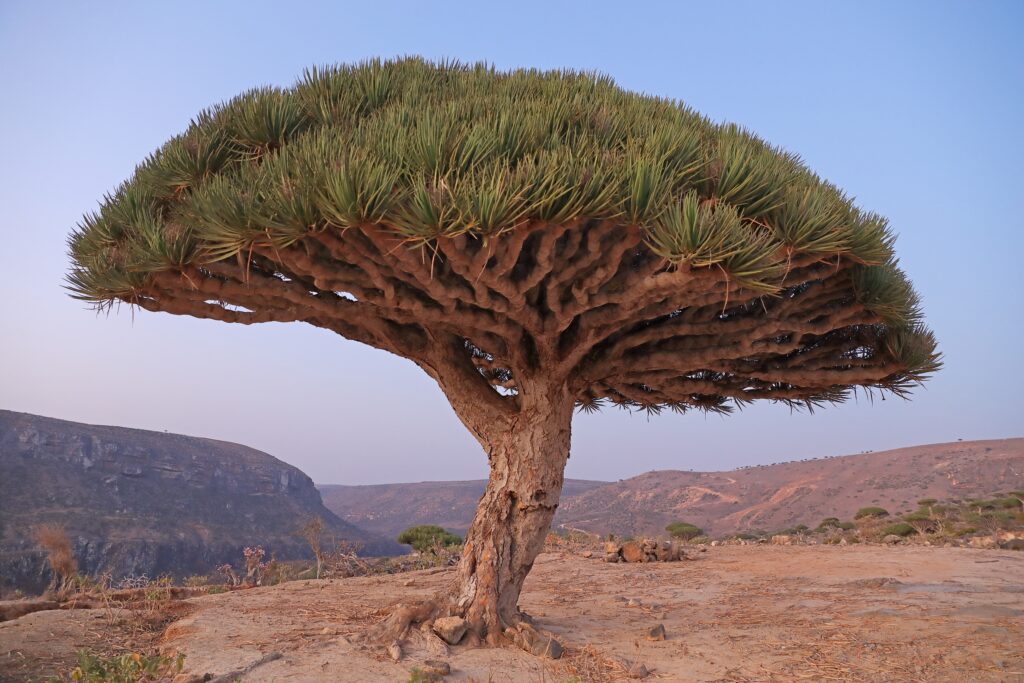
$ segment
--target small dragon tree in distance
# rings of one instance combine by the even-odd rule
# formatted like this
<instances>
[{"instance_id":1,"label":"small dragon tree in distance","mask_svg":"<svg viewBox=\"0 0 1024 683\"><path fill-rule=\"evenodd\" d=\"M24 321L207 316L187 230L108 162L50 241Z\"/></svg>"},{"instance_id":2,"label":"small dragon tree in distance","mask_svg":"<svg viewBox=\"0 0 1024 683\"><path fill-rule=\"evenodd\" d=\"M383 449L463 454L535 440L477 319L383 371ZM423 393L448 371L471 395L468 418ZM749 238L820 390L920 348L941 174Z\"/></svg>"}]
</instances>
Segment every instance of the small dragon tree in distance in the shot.
<instances>
[{"instance_id":1,"label":"small dragon tree in distance","mask_svg":"<svg viewBox=\"0 0 1024 683\"><path fill-rule=\"evenodd\" d=\"M916 295L893 255L894 238L883 217L862 210L797 159L736 126L715 124L678 102L623 91L605 76L567 71L497 71L490 66L404 60L310 69L291 89L258 88L198 115L187 129L154 153L70 235L72 295L103 308L120 301L145 309L238 323L301 321L409 359L433 378L489 458L490 478L473 520L450 595L397 609L385 624L396 632L444 613L465 616L474 637L501 642L504 629L523 620L517 601L559 502L574 406L589 412L609 403L626 409L724 412L759 398L809 408L845 400L857 387L903 394L940 366L933 336L923 325Z\"/></svg>"}]
</instances>

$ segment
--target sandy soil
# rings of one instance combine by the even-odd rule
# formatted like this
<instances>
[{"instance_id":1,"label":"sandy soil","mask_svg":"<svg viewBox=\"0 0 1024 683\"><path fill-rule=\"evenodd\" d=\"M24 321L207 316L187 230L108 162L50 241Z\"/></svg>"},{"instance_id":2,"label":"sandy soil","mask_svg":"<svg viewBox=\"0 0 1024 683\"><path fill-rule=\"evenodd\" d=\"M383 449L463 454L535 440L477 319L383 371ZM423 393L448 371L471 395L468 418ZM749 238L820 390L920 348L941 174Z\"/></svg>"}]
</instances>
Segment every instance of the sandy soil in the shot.
<instances>
[{"instance_id":1,"label":"sandy soil","mask_svg":"<svg viewBox=\"0 0 1024 683\"><path fill-rule=\"evenodd\" d=\"M391 576L302 582L190 599L191 614L171 624L162 638L163 649L184 651L186 672L220 674L241 669L273 652L283 655L250 671L244 681L408 681L410 668L426 659L443 659L452 666L451 681L588 681L623 680L627 675L622 661L643 663L659 681L783 681L806 680L896 681L1024 681L1024 553L954 548L854 546L733 546L710 548L692 561L667 564L614 564L558 553L542 555L528 581L520 604L568 647L560 661L538 659L516 649L454 648L447 654L417 633L405 643L402 661L393 663L381 648L361 646L355 637L380 618L389 604L430 594L445 583L451 570L435 570ZM45 621L47 612L0 624L0 657L17 645L26 649L31 617ZM654 642L645 639L646 629L663 622L668 639ZM84 612L64 612L67 618L84 619Z\"/></svg>"}]
</instances>

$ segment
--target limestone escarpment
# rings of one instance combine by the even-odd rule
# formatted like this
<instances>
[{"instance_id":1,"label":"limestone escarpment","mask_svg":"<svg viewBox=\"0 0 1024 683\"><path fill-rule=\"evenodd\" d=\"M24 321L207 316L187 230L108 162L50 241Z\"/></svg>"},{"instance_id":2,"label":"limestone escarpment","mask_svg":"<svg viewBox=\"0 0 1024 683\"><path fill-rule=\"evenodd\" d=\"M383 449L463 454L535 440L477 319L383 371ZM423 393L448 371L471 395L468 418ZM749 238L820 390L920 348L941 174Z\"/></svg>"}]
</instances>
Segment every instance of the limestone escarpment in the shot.
<instances>
[{"instance_id":1,"label":"limestone escarpment","mask_svg":"<svg viewBox=\"0 0 1024 683\"><path fill-rule=\"evenodd\" d=\"M238 562L244 546L259 544L279 559L305 557L310 550L293 532L312 516L323 518L325 539L348 540L362 545L364 555L401 553L401 546L342 521L325 508L310 478L296 468L265 453L238 444L166 433L76 423L0 410L0 581L4 587L40 588L47 580L42 553L31 537L37 524L50 523L62 525L70 536L81 571L91 574L106 572L118 576L205 573L224 562Z\"/></svg>"}]
</instances>

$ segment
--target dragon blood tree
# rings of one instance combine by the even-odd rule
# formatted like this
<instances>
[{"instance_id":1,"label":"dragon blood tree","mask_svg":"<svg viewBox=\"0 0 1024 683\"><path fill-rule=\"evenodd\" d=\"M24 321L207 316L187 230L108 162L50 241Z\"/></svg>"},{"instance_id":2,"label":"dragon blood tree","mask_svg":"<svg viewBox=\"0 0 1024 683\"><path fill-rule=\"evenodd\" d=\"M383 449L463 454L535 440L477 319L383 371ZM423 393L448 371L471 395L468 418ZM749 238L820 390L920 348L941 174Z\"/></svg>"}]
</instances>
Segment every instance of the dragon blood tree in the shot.
<instances>
[{"instance_id":1,"label":"dragon blood tree","mask_svg":"<svg viewBox=\"0 0 1024 683\"><path fill-rule=\"evenodd\" d=\"M724 412L758 398L809 408L845 400L857 387L904 394L939 366L933 335L922 325L917 298L893 256L894 239L883 217L863 211L793 157L733 125L717 125L677 102L625 92L606 77L570 72L516 71L409 59L311 70L290 89L258 88L201 114L153 155L70 236L72 295L103 308L119 301L144 309L237 323L302 322L407 358L433 378L488 456L490 477L464 545L456 583L445 598L395 611L389 623L397 629L444 614L464 615L474 636L494 642L523 618L517 600L558 505L574 407L589 411L610 404L629 409Z\"/></svg>"}]
</instances>

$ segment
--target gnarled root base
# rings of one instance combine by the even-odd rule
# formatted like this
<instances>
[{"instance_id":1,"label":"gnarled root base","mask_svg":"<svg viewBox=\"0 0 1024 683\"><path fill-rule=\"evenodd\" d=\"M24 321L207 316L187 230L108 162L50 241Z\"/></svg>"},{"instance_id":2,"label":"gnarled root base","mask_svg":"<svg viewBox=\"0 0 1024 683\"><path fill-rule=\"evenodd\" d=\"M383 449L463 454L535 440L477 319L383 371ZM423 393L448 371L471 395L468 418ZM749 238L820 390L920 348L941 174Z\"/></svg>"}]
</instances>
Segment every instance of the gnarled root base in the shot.
<instances>
[{"instance_id":1,"label":"gnarled root base","mask_svg":"<svg viewBox=\"0 0 1024 683\"><path fill-rule=\"evenodd\" d=\"M517 610L514 616L497 626L485 629L475 628L465 619L469 609L458 607L453 598L453 592L443 592L431 598L410 603L401 603L392 608L392 612L368 634L371 640L389 649L389 653L396 659L401 656L401 645L407 638L419 635L425 640L427 647L437 654L447 654L449 645L479 646L485 643L492 646L515 645L532 654L558 659L562 653L561 644L550 634L539 631L535 626L532 618L524 612ZM445 621L446 628L436 628L434 623L447 617L456 617L463 623L453 631L448 627L451 622Z\"/></svg>"}]
</instances>

